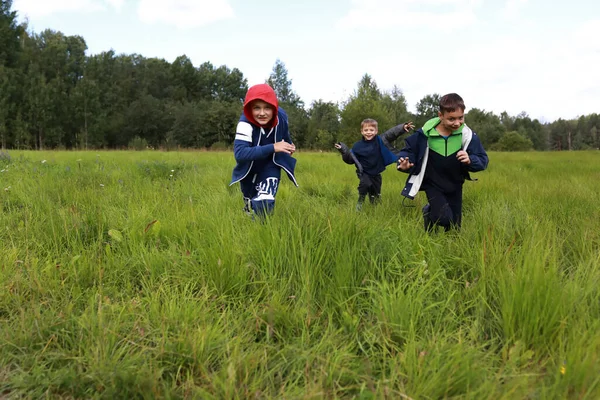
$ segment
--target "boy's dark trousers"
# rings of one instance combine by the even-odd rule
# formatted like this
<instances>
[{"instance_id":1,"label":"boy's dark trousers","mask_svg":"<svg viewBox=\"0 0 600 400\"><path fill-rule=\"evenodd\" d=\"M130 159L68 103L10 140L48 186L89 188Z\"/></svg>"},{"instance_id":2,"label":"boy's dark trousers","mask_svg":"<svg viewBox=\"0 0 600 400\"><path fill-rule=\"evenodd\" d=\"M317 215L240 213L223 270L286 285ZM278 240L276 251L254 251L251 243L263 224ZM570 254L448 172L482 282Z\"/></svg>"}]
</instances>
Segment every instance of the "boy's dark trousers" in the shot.
<instances>
[{"instance_id":1,"label":"boy's dark trousers","mask_svg":"<svg viewBox=\"0 0 600 400\"><path fill-rule=\"evenodd\" d=\"M250 172L247 177L240 181L240 187L244 198L245 206L244 211L251 213L252 211L261 217L272 214L275 206L275 196L276 196L280 179L281 171L278 167L264 169L256 173Z\"/></svg>"},{"instance_id":2,"label":"boy's dark trousers","mask_svg":"<svg viewBox=\"0 0 600 400\"><path fill-rule=\"evenodd\" d=\"M364 201L365 197L369 194L369 199L371 203L376 203L380 201L380 197L382 184L382 178L381 174L373 175L369 175L363 172L359 178L360 179L358 187L359 198L357 206L360 210L360 207Z\"/></svg>"},{"instance_id":3,"label":"boy's dark trousers","mask_svg":"<svg viewBox=\"0 0 600 400\"><path fill-rule=\"evenodd\" d=\"M442 226L446 232L452 228L460 229L462 220L462 185L459 185L456 191L449 193L445 193L438 189L433 187L426 188L425 191L429 203L423 209L424 226L426 231L432 231L436 225Z\"/></svg>"}]
</instances>

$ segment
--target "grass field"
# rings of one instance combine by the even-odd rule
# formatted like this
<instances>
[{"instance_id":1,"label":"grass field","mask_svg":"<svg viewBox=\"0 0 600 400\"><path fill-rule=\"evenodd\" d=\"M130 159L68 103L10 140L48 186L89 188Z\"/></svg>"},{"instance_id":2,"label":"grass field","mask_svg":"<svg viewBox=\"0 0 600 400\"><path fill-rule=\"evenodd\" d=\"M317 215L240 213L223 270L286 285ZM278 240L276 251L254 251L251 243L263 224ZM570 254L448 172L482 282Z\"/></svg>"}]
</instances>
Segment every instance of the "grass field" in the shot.
<instances>
[{"instance_id":1,"label":"grass field","mask_svg":"<svg viewBox=\"0 0 600 400\"><path fill-rule=\"evenodd\" d=\"M333 153L296 153L299 189L286 179L281 185L274 217L262 225L243 215L239 186L227 187L234 162L230 152L10 152L10 160L0 156L0 398L170 398L234 399L257 398L314 399L326 398L388 399L599 399L600 391L600 152L524 153L491 153L489 170L472 175L479 181L465 183L462 232L424 234L421 216L424 194L403 203L400 194L406 176L389 167L383 178L382 204L375 208L366 203L361 214L355 211L357 181L354 170Z\"/></svg>"}]
</instances>

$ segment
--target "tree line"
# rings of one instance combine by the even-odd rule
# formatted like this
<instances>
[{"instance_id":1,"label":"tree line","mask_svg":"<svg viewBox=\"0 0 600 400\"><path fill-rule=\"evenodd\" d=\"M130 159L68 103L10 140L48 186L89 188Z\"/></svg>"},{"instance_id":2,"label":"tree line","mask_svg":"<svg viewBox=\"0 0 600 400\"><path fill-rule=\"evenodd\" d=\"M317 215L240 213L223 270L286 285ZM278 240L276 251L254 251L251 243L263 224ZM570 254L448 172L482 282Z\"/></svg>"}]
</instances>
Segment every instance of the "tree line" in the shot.
<instances>
[{"instance_id":1,"label":"tree line","mask_svg":"<svg viewBox=\"0 0 600 400\"><path fill-rule=\"evenodd\" d=\"M87 46L83 36L71 36L49 29L36 33L29 30L26 23L17 24L17 11L12 10L12 0L2 0L0 8L0 144L3 149L43 149L200 148L223 149L231 146L244 97L248 87L247 80L239 69L213 65L209 60L197 66L184 54L171 62L157 58L147 58L137 54L117 54L111 50L92 55L86 54ZM427 94L417 104L415 113L409 112L405 97L398 87L385 91L380 89L370 75L364 74L349 98L340 103L317 100L307 106L294 90L285 63L277 59L266 81L275 89L282 106L290 116L290 130L298 147L306 149L330 149L337 140L352 143L359 138L360 121L366 117L378 120L381 131L412 119L419 127L428 119L437 115L438 94ZM508 151L519 150L573 150L599 148L598 130L600 126L599 114L591 114L572 120L561 119L547 124L531 118L524 112L513 117L504 112L499 115L472 107L466 116L469 125L480 135L483 145L490 150Z\"/></svg>"}]
</instances>

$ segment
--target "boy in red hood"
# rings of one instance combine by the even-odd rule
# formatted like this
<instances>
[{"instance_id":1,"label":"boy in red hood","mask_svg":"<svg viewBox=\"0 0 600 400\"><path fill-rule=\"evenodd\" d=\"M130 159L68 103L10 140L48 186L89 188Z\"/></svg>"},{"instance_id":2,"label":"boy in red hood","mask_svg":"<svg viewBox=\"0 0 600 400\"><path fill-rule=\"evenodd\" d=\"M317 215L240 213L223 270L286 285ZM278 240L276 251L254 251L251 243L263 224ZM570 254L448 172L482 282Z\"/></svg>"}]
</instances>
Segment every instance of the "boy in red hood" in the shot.
<instances>
[{"instance_id":1,"label":"boy in red hood","mask_svg":"<svg viewBox=\"0 0 600 400\"><path fill-rule=\"evenodd\" d=\"M249 88L244 101L243 111L237 126L234 144L234 154L237 164L233 171L230 185L239 182L244 200L244 211L251 216L253 212L262 217L269 215L273 212L282 168L291 180L298 187L294 174L296 159L290 156L297 150L291 139L288 127L288 117L284 110L278 106L278 101L274 91L268 84L259 84Z\"/></svg>"}]
</instances>

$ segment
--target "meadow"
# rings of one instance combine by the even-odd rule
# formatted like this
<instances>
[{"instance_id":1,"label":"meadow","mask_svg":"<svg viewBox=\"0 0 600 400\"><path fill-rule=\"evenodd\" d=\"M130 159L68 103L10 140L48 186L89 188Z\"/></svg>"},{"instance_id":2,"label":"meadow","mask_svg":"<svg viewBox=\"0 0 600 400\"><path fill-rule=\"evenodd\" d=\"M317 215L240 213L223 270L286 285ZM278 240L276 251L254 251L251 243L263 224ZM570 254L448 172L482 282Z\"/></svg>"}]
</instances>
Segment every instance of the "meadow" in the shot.
<instances>
[{"instance_id":1,"label":"meadow","mask_svg":"<svg viewBox=\"0 0 600 400\"><path fill-rule=\"evenodd\" d=\"M600 390L600 152L523 153L490 153L490 167L465 184L463 226L460 232L425 234L421 216L424 194L404 203L400 194L406 176L389 166L383 177L382 204L355 212L357 179L353 167L343 163L338 154L297 152L299 189L284 177L277 199L275 216L262 224L245 216L238 186L227 187L234 163L232 152L39 152L11 151L0 159L0 398L280 399L599 399Z\"/></svg>"}]
</instances>

